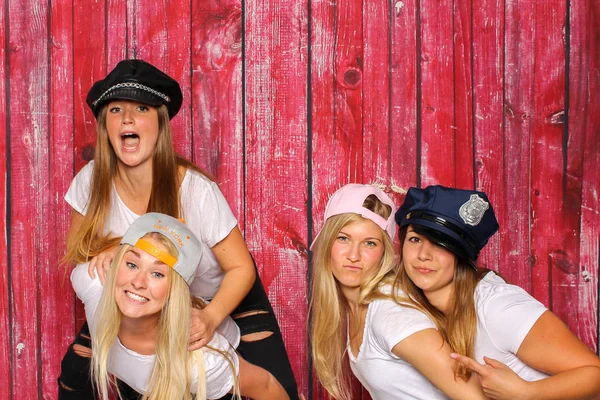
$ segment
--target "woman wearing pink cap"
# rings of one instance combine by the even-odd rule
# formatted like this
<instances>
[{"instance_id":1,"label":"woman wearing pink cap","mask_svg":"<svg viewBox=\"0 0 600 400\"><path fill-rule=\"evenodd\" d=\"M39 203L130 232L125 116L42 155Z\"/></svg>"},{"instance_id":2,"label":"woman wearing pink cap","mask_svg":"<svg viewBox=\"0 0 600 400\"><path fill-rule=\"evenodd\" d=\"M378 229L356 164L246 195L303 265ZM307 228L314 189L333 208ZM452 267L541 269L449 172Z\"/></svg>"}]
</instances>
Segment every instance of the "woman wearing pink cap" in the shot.
<instances>
[{"instance_id":1,"label":"woman wearing pink cap","mask_svg":"<svg viewBox=\"0 0 600 400\"><path fill-rule=\"evenodd\" d=\"M499 227L491 203L484 192L450 188L437 185L424 188L410 188L402 205L396 214L402 251L402 263L395 285L410 296L410 304L428 314L455 352L452 357L460 361L453 374L456 379L465 381L477 376L486 395L494 399L547 399L600 399L600 359L583 343L551 311L520 287L509 284L492 271L480 267L475 263L480 252Z\"/></svg>"},{"instance_id":2,"label":"woman wearing pink cap","mask_svg":"<svg viewBox=\"0 0 600 400\"><path fill-rule=\"evenodd\" d=\"M125 233L111 266L105 286L101 284L98 277L92 279L88 274L88 265L80 264L72 272L71 281L78 296L84 303L93 343L92 376L100 399L107 400L116 391L121 399L121 394L114 382L114 375L139 392L144 393L143 400L174 400L197 399L218 399L230 392L263 400L289 399L283 388L270 373L247 362L237 355L232 344L239 340L239 330L216 332L206 346L193 352L188 351L189 317L192 308L203 309L206 305L200 298L190 297L189 284L193 282L195 270L202 257L202 245L188 227L176 219L160 213L148 213L136 219Z\"/></svg>"},{"instance_id":3,"label":"woman wearing pink cap","mask_svg":"<svg viewBox=\"0 0 600 400\"><path fill-rule=\"evenodd\" d=\"M325 224L310 248L314 251L311 313L312 317L311 335L313 360L318 378L330 395L336 399L350 400L350 370L355 374L375 400L420 399L481 399L485 398L475 378L468 382L454 379L450 347L444 342L434 323L422 312L412 307L405 307L406 299L402 291L392 291L392 285L396 272L397 260L392 242L397 227L394 219L395 207L393 201L381 190L367 185L349 184L336 191L329 200L325 213Z\"/></svg>"}]
</instances>

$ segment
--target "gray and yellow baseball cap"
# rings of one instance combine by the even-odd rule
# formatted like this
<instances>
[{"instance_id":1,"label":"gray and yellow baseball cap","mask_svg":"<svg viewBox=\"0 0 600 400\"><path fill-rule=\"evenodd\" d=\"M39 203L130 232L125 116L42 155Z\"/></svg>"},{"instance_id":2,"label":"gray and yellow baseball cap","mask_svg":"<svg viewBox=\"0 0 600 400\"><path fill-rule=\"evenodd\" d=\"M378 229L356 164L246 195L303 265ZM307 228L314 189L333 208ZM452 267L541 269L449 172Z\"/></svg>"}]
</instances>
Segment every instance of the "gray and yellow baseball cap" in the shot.
<instances>
[{"instance_id":1,"label":"gray and yellow baseball cap","mask_svg":"<svg viewBox=\"0 0 600 400\"><path fill-rule=\"evenodd\" d=\"M188 285L193 281L196 269L200 262L202 255L202 245L191 230L181 221L165 214L151 212L141 216L134 221L127 230L121 241L121 244L128 244L144 251L158 259L170 267L182 277L186 281ZM174 257L168 253L142 238L146 234L153 232L160 233L173 243L178 250L178 256Z\"/></svg>"}]
</instances>

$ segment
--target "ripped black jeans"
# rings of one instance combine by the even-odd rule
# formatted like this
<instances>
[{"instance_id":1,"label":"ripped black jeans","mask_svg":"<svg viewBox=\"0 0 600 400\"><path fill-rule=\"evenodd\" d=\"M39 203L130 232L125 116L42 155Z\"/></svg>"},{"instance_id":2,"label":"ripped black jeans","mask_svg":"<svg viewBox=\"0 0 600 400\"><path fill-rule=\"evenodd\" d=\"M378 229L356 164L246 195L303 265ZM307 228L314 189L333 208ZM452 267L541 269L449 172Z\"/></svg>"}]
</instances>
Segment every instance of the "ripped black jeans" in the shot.
<instances>
[{"instance_id":1,"label":"ripped black jeans","mask_svg":"<svg viewBox=\"0 0 600 400\"><path fill-rule=\"evenodd\" d=\"M298 400L298 390L284 344L280 329L271 305L257 272L255 282L247 295L231 315L240 329L242 338L237 350L245 360L270 372L281 384L288 394L291 400ZM58 400L95 400L96 398L90 377L90 369L91 343L89 329L86 321L81 329L74 342L70 346L61 364L61 374L58 380ZM143 397L123 382L119 381L119 390L124 400L133 400ZM254 340L252 335L258 335L265 338ZM227 395L224 399L232 398Z\"/></svg>"}]
</instances>

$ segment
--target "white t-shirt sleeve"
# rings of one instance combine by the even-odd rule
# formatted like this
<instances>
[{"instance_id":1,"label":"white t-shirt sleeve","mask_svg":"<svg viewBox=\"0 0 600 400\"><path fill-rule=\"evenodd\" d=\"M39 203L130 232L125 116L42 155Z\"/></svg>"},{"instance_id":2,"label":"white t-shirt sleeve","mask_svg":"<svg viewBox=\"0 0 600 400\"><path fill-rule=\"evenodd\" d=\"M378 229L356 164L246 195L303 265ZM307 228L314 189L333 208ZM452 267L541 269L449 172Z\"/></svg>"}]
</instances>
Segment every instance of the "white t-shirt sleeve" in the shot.
<instances>
[{"instance_id":1,"label":"white t-shirt sleeve","mask_svg":"<svg viewBox=\"0 0 600 400\"><path fill-rule=\"evenodd\" d=\"M212 399L218 399L224 396L232 390L237 376L239 376L239 360L238 356L225 338L216 332L208 345L204 347L204 359L206 375L206 386L207 398Z\"/></svg>"},{"instance_id":2,"label":"white t-shirt sleeve","mask_svg":"<svg viewBox=\"0 0 600 400\"><path fill-rule=\"evenodd\" d=\"M523 341L533 326L542 314L547 310L545 306L538 301L521 288L514 285L504 284L496 287L491 291L482 304L477 306L482 307L478 314L479 318L484 318L483 324L488 332L490 338L498 348L516 354Z\"/></svg>"},{"instance_id":3,"label":"white t-shirt sleeve","mask_svg":"<svg viewBox=\"0 0 600 400\"><path fill-rule=\"evenodd\" d=\"M237 224L237 220L234 216L225 198L215 182L210 181L205 177L194 171L189 171L189 181L182 190L182 200L185 212L184 218L189 225L198 227L200 231L200 238L210 249L218 243L226 237ZM199 233L193 228L194 232Z\"/></svg>"},{"instance_id":4,"label":"white t-shirt sleeve","mask_svg":"<svg viewBox=\"0 0 600 400\"><path fill-rule=\"evenodd\" d=\"M398 358L390 351L400 342L413 334L423 330L432 328L436 329L435 325L425 314L418 310L402 306L390 300L391 301L379 301L372 304L376 306L376 309L372 316L372 320L367 322L371 324L374 337L377 342L385 351L390 352L392 356Z\"/></svg>"},{"instance_id":5,"label":"white t-shirt sleeve","mask_svg":"<svg viewBox=\"0 0 600 400\"><path fill-rule=\"evenodd\" d=\"M68 204L75 210L84 216L87 211L90 193L90 188L93 170L93 161L91 161L84 166L74 178L67 192L64 197Z\"/></svg>"}]
</instances>

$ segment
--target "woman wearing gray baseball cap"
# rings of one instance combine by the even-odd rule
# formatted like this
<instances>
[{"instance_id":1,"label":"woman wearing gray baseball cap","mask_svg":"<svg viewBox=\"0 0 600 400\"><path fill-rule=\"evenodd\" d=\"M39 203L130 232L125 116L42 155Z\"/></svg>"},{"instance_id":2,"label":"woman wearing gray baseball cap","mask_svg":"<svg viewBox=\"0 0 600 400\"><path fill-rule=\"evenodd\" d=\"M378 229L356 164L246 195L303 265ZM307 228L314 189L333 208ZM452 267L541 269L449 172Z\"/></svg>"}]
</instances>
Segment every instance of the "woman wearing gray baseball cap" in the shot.
<instances>
[{"instance_id":1,"label":"woman wearing gray baseball cap","mask_svg":"<svg viewBox=\"0 0 600 400\"><path fill-rule=\"evenodd\" d=\"M79 264L71 273L71 280L78 297L83 301L92 339L93 349L91 374L100 398L106 400L115 392L121 396L112 376L116 376L150 400L175 399L206 399L219 399L229 392L257 399L272 400L289 399L284 389L268 371L247 362L236 354L235 346L239 340L239 330L230 318L225 321L227 329L215 333L206 346L192 352L188 349L191 309L203 309L206 304L201 298L190 297L189 285L193 282L197 265L202 261L202 244L185 224L165 214L148 213L135 220L127 230L115 255L104 286L97 276L93 279L88 275L88 264Z\"/></svg>"},{"instance_id":2,"label":"woman wearing gray baseball cap","mask_svg":"<svg viewBox=\"0 0 600 400\"><path fill-rule=\"evenodd\" d=\"M487 396L494 399L590 399L600 397L600 359L584 344L551 312L521 288L507 283L493 272L479 267L476 263L479 253L499 227L491 203L484 192L436 186L430 186L423 189L410 188L402 205L396 213L396 221L400 229L402 264L394 286L409 294L411 304L429 315L454 351L451 357L459 361L455 366L454 377L467 381L475 371Z\"/></svg>"}]
</instances>

